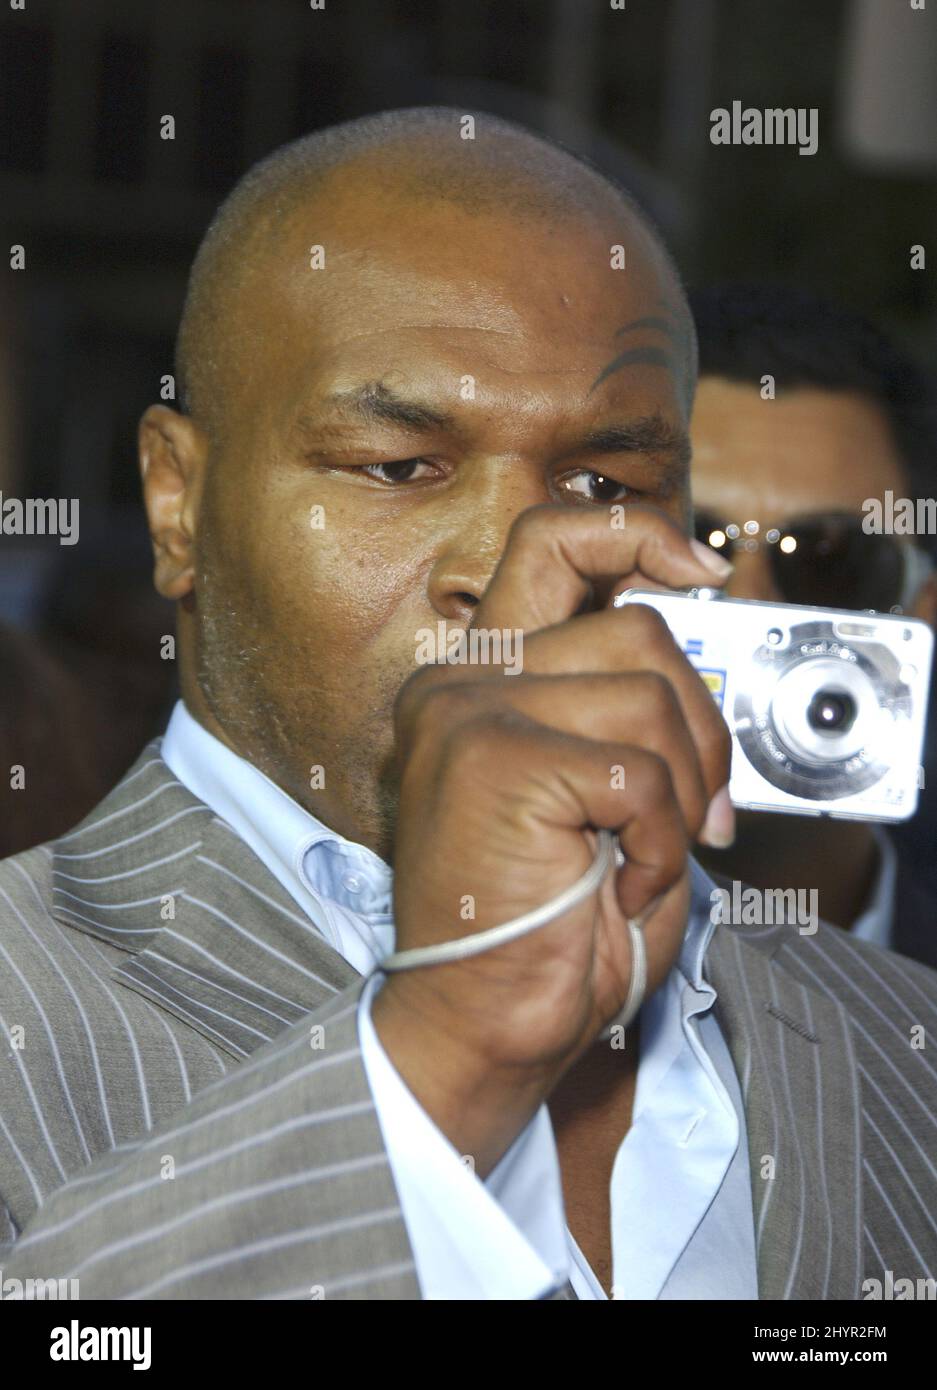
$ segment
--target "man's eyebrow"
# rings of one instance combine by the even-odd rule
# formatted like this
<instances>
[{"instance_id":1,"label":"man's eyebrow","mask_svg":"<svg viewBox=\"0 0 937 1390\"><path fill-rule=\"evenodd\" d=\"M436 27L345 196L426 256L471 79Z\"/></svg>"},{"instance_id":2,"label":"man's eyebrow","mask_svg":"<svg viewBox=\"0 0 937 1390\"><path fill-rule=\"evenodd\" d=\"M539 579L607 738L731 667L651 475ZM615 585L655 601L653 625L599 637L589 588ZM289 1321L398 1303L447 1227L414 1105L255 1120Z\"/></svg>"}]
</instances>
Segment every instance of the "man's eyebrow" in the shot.
<instances>
[{"instance_id":1,"label":"man's eyebrow","mask_svg":"<svg viewBox=\"0 0 937 1390\"><path fill-rule=\"evenodd\" d=\"M380 381L372 381L360 386L331 393L325 400L325 404L356 415L367 421L393 424L410 430L427 432L433 430L454 428L455 421L452 415L419 401L404 398Z\"/></svg>"},{"instance_id":2,"label":"man's eyebrow","mask_svg":"<svg viewBox=\"0 0 937 1390\"><path fill-rule=\"evenodd\" d=\"M569 453L615 454L620 453L671 454L674 475L685 473L690 464L691 444L686 431L668 421L658 412L625 423L610 425L591 431L574 443ZM326 397L324 403L367 419L391 423L418 431L456 428L454 417L423 402L403 398L381 382L370 382L363 385L335 392ZM309 414L296 421L301 427L319 423Z\"/></svg>"},{"instance_id":3,"label":"man's eyebrow","mask_svg":"<svg viewBox=\"0 0 937 1390\"><path fill-rule=\"evenodd\" d=\"M689 467L691 456L691 441L685 429L671 423L657 412L622 424L613 424L590 432L574 445L571 452L603 454L632 453L671 454L674 471L683 474Z\"/></svg>"}]
</instances>

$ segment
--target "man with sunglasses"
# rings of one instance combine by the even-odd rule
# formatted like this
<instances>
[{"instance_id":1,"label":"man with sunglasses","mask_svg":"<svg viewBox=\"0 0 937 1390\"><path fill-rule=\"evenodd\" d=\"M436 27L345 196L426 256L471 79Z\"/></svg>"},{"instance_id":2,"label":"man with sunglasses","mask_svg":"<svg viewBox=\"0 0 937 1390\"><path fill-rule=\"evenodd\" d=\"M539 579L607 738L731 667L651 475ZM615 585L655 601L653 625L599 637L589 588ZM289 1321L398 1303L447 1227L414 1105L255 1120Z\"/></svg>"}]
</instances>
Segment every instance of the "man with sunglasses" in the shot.
<instances>
[{"instance_id":1,"label":"man with sunglasses","mask_svg":"<svg viewBox=\"0 0 937 1390\"><path fill-rule=\"evenodd\" d=\"M700 378L692 420L695 536L735 564L726 591L730 597L913 615L935 625L937 602L931 535L875 534L873 501L932 496L937 490L932 474L936 437L932 383L866 319L806 292L785 287L736 285L697 292L691 299L699 336ZM907 827L892 833L868 823L754 813L739 815L736 844L710 866L759 887L817 888L820 916L866 939L937 966L937 894L897 846L912 839Z\"/></svg>"}]
</instances>

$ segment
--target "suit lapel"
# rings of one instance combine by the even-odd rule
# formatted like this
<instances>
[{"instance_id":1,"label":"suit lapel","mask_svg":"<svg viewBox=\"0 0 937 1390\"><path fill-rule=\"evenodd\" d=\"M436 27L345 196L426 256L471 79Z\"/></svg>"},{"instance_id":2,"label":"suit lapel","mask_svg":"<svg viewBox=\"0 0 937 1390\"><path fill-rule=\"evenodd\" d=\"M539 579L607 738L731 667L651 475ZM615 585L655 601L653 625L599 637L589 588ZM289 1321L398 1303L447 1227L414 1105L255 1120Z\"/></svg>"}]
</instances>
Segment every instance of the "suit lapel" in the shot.
<instances>
[{"instance_id":1,"label":"suit lapel","mask_svg":"<svg viewBox=\"0 0 937 1390\"><path fill-rule=\"evenodd\" d=\"M716 1011L738 1074L746 1114L758 1267L760 1299L856 1299L860 1280L860 1109L857 1073L847 1015L839 1005L804 984L778 960L785 953L796 953L799 937L792 926L755 930L725 925L717 927L706 958L706 971L718 994Z\"/></svg>"},{"instance_id":2,"label":"suit lapel","mask_svg":"<svg viewBox=\"0 0 937 1390\"><path fill-rule=\"evenodd\" d=\"M113 973L115 979L171 1012L237 1058L243 1057L360 978L359 973L324 939L286 891L231 828L183 786L158 755L158 743L150 745L124 779L78 828L53 844L54 916L118 948L123 954Z\"/></svg>"},{"instance_id":3,"label":"suit lapel","mask_svg":"<svg viewBox=\"0 0 937 1390\"><path fill-rule=\"evenodd\" d=\"M175 1015L236 1058L245 1056L361 977L323 937L243 841L175 778L153 743L108 797L77 828L53 844L53 915L119 950L113 978ZM789 926L760 931L720 925L706 955L706 971L718 994L717 1011L742 1089L750 1158L760 1297L764 1299L855 1299L859 1284L859 1099L848 1019L840 1006L796 979L796 932ZM569 1285L552 1297L576 1297Z\"/></svg>"}]
</instances>

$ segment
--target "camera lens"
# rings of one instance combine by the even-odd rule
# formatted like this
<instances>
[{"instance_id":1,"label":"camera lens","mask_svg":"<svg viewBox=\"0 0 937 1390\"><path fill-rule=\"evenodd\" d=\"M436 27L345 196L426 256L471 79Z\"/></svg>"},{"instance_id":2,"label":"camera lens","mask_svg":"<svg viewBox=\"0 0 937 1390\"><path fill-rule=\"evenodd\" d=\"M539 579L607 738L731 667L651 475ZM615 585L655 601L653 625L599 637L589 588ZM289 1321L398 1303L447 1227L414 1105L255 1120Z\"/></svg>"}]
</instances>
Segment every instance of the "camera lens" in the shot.
<instances>
[{"instance_id":1,"label":"camera lens","mask_svg":"<svg viewBox=\"0 0 937 1390\"><path fill-rule=\"evenodd\" d=\"M857 708L853 697L847 692L825 688L816 692L807 708L807 722L815 732L837 735L848 732L856 718Z\"/></svg>"}]
</instances>

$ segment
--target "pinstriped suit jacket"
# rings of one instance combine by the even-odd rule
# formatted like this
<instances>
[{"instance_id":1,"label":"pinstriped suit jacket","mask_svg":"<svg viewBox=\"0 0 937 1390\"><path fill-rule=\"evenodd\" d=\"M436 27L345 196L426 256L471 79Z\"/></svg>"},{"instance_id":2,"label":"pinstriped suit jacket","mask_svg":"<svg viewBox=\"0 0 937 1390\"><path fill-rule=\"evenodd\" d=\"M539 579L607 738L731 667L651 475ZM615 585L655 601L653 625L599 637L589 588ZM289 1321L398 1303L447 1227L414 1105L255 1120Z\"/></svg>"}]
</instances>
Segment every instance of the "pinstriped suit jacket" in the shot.
<instances>
[{"instance_id":1,"label":"pinstriped suit jacket","mask_svg":"<svg viewBox=\"0 0 937 1390\"><path fill-rule=\"evenodd\" d=\"M317 935L289 896L233 831L175 779L154 745L76 831L0 864L0 1265L3 1279L78 1278L81 1298L420 1298L412 1254L359 1049L355 1013L363 979ZM791 929L716 928L705 969L718 994L718 1015L742 1085L751 1162L760 1298L861 1298L864 1278L937 1276L937 973L822 925L812 938ZM569 1285L551 1297L575 1298Z\"/></svg>"}]
</instances>

